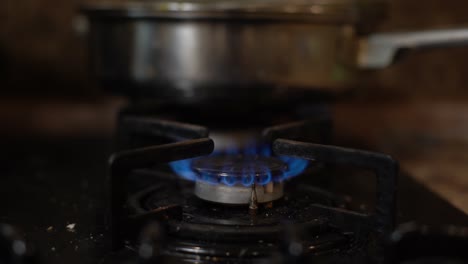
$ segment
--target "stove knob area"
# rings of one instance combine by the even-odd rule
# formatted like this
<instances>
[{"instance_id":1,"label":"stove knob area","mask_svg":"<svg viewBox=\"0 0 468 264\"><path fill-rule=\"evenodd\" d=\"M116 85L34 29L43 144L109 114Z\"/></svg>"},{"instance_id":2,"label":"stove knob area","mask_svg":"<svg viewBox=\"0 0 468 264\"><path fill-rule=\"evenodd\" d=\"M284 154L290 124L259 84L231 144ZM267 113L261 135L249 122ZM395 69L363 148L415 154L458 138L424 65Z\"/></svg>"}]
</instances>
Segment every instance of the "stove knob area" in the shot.
<instances>
[{"instance_id":1,"label":"stove knob area","mask_svg":"<svg viewBox=\"0 0 468 264\"><path fill-rule=\"evenodd\" d=\"M18 233L12 226L5 224L0 224L0 264L34 264L38 263L37 259L34 255L32 250Z\"/></svg>"}]
</instances>

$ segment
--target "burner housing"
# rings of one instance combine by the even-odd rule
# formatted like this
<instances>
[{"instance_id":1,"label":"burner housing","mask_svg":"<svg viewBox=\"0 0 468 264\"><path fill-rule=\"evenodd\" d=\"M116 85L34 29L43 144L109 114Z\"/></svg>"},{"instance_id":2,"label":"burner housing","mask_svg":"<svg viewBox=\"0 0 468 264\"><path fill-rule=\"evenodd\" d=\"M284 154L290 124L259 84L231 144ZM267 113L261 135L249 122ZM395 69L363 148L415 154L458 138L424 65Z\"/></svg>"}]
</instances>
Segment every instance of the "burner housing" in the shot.
<instances>
[{"instance_id":1,"label":"burner housing","mask_svg":"<svg viewBox=\"0 0 468 264\"><path fill-rule=\"evenodd\" d=\"M228 186L220 184L213 184L201 181L197 181L195 184L195 195L204 200L219 203L236 205L249 204L251 199L253 188L240 185ZM269 184L262 186L254 186L258 204L259 203L268 203L280 199L283 195L283 183L276 183L270 182Z\"/></svg>"},{"instance_id":2,"label":"burner housing","mask_svg":"<svg viewBox=\"0 0 468 264\"><path fill-rule=\"evenodd\" d=\"M150 239L154 254L144 258L168 258L188 261L215 260L233 262L246 261L251 262L267 260L278 254L287 259L316 259L325 256L341 259L361 261L370 257L381 258L385 239L394 228L396 179L398 170L397 163L387 155L331 146L313 144L303 140L302 131L323 130L323 120L311 120L267 128L263 134L265 143L271 144L274 155L300 158L315 163L312 167L346 165L362 168L372 171L377 179L377 203L375 212L365 214L347 209L347 201L341 197L315 187L298 183L294 179L287 187L279 183L274 197L257 195L262 189L272 188L268 184L255 186L258 200L275 200L274 206L259 207L255 215L249 214L248 206L232 206L224 204L220 189L210 190L208 185L202 185L155 169L155 165L160 168L169 162L208 155L213 151L214 145L206 128L198 126L158 119L126 116L121 118L119 131L125 139L164 136L176 143L159 142L155 145L123 150L114 154L110 162L113 244L115 249L123 248L125 241L138 241L138 235L147 224L156 222L163 227L164 232L159 233L161 237ZM126 196L129 179L137 178L142 187L145 178L153 180L150 187L134 195ZM234 165L232 172L206 170L201 158L195 169L219 178L230 176L240 177ZM255 177L261 178L265 171L254 165ZM281 171L282 166L273 166L273 171ZM241 183L239 188L249 188ZM229 202L235 198L227 196ZM302 250L288 250L295 247ZM203 195L213 195L214 199ZM284 198L276 200L280 194ZM218 203L210 203L204 200L214 201ZM242 250L249 247L253 250Z\"/></svg>"},{"instance_id":3,"label":"burner housing","mask_svg":"<svg viewBox=\"0 0 468 264\"><path fill-rule=\"evenodd\" d=\"M218 203L238 205L251 203L252 196L256 197L255 203L264 203L271 202L280 198L283 196L283 191L282 176L287 169L287 164L277 158L257 155L246 155L238 154L236 155L223 155L197 159L193 162L192 169L198 172L200 176L196 181L195 186L195 195L204 200Z\"/></svg>"}]
</instances>

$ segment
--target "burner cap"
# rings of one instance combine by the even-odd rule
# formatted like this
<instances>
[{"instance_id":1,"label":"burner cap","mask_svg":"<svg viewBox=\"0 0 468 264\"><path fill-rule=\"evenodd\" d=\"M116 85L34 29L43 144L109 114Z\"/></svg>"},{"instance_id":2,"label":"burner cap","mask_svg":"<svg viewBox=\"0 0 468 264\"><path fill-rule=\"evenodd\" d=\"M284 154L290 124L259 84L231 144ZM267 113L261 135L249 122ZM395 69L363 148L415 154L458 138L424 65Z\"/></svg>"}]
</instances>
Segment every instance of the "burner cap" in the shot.
<instances>
[{"instance_id":1,"label":"burner cap","mask_svg":"<svg viewBox=\"0 0 468 264\"><path fill-rule=\"evenodd\" d=\"M198 159L193 162L192 168L200 174L210 178L218 178L221 182L230 181L222 177L230 178L234 183L234 179L244 180L247 178L254 178L256 184L264 185L272 181L277 177L282 175L287 168L287 165L282 161L274 157L256 156L245 156L241 155L233 156L226 155L224 156L216 156ZM247 186L253 185L253 183L243 185ZM227 184L231 186L235 184Z\"/></svg>"}]
</instances>

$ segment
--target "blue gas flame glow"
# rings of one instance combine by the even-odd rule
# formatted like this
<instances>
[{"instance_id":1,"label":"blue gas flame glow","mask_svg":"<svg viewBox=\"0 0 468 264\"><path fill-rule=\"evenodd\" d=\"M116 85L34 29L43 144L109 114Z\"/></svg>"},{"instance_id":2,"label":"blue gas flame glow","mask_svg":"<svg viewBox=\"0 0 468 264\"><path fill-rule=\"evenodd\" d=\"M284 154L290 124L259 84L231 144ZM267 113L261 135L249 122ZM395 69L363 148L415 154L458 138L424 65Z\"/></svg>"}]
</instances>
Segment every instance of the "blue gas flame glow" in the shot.
<instances>
[{"instance_id":1,"label":"blue gas flame glow","mask_svg":"<svg viewBox=\"0 0 468 264\"><path fill-rule=\"evenodd\" d=\"M217 176L200 173L192 169L192 163L194 159L189 159L176 161L169 163L170 166L175 173L186 180L195 181L201 181L213 184L221 184L229 186L242 185L247 187L255 183L259 185L265 185L272 181L279 182L290 179L302 173L307 168L308 162L307 160L286 156L278 156L278 158L284 162L288 166L279 177L273 177L271 173L267 171L266 175L256 177L248 167L243 170L242 177L217 177ZM253 145L244 149L232 148L222 151L217 151L212 154L212 156L223 155L263 156L268 157L272 156L272 152L270 146L264 146L260 147Z\"/></svg>"}]
</instances>

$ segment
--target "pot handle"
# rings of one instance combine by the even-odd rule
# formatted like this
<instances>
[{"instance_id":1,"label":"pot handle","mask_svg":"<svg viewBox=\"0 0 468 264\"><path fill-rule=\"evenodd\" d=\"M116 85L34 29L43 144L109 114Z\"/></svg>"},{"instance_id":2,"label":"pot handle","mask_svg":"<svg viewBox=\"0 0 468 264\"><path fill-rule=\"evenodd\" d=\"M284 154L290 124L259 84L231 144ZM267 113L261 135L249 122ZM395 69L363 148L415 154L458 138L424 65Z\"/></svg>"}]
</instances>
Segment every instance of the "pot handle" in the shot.
<instances>
[{"instance_id":1,"label":"pot handle","mask_svg":"<svg viewBox=\"0 0 468 264\"><path fill-rule=\"evenodd\" d=\"M358 65L360 68L369 69L379 69L384 68L392 64L398 51L405 49L410 49L432 47L444 47L458 45L468 45L468 28L456 29L434 30L416 32L394 33L378 33L370 36L364 39L359 42Z\"/></svg>"}]
</instances>

